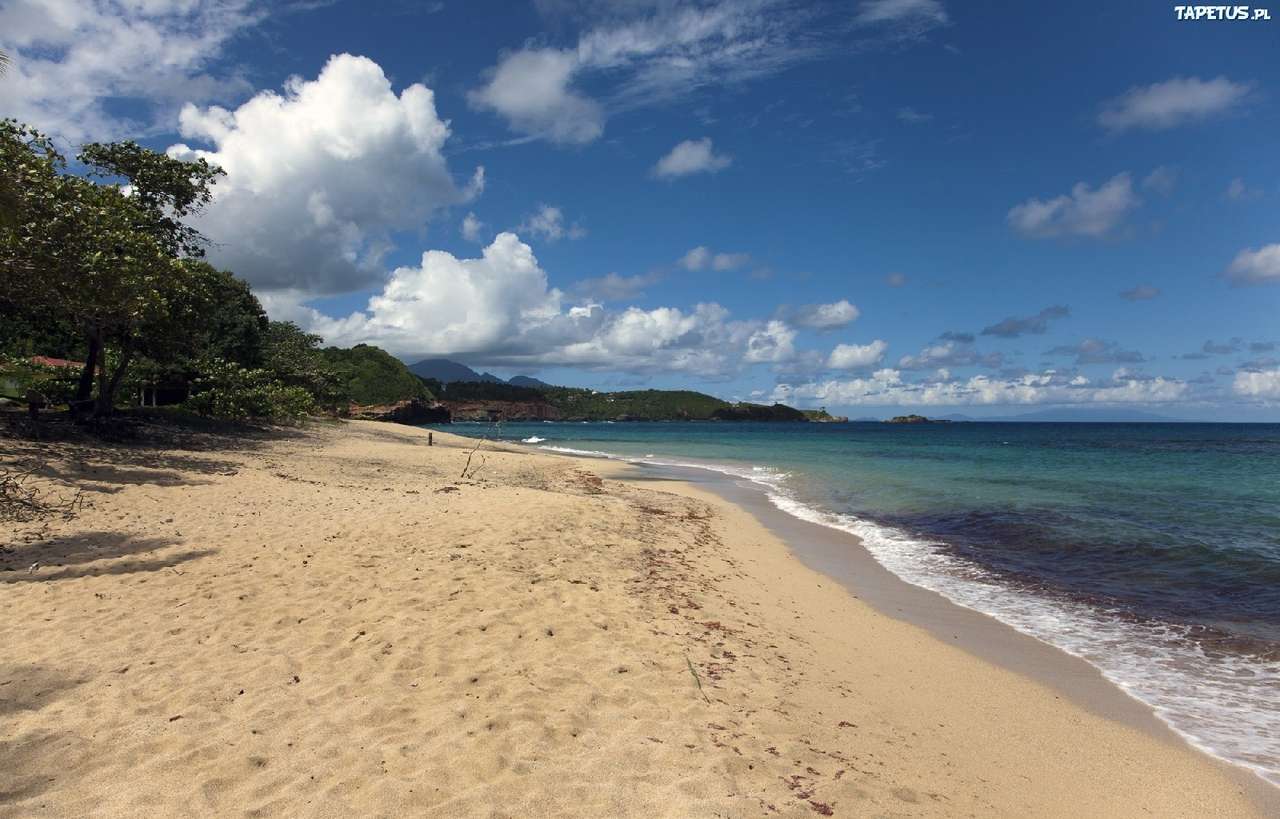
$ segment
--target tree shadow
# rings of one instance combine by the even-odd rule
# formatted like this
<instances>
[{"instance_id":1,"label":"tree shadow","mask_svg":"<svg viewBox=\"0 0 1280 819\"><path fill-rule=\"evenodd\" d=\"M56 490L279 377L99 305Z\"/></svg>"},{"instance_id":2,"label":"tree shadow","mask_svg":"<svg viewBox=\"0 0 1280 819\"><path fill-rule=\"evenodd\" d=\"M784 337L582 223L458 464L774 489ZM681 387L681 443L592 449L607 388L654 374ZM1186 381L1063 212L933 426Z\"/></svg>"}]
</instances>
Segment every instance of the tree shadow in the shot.
<instances>
[{"instance_id":1,"label":"tree shadow","mask_svg":"<svg viewBox=\"0 0 1280 819\"><path fill-rule=\"evenodd\" d=\"M71 462L43 463L32 474L44 479L56 481L89 492L113 494L130 485L148 485L164 487L189 486L211 484L211 480L199 479L183 473L193 471L220 474L234 474L234 466L223 461L210 461L202 464L199 459L172 457L163 459L172 467L182 471L99 461L94 463L87 459Z\"/></svg>"},{"instance_id":2,"label":"tree shadow","mask_svg":"<svg viewBox=\"0 0 1280 819\"><path fill-rule=\"evenodd\" d=\"M59 780L67 776L68 771L75 770L77 775L83 775L86 768L101 767L105 760L104 749L95 748L91 741L73 732L52 732L36 730L22 735L0 738L0 808L36 797L60 784ZM0 815L24 815L0 811Z\"/></svg>"},{"instance_id":3,"label":"tree shadow","mask_svg":"<svg viewBox=\"0 0 1280 819\"><path fill-rule=\"evenodd\" d=\"M51 787L70 760L69 756L84 756L87 752L82 739L70 733L55 734L39 730L23 734L8 732L0 740L0 805L15 802L38 795ZM88 678L77 678L45 667L19 664L15 665L0 665L0 717L13 718L23 712L39 711L64 693L87 682Z\"/></svg>"},{"instance_id":4,"label":"tree shadow","mask_svg":"<svg viewBox=\"0 0 1280 819\"><path fill-rule=\"evenodd\" d=\"M112 435L105 436L75 424L66 416L40 422L44 434L38 439L27 434L21 419L11 412L0 412L0 459L46 463L57 461L102 469L108 467L138 472L132 482L145 483L167 479L160 475L145 476L140 470L183 472L211 475L234 472L235 464L216 455L251 454L274 442L305 439L313 434L308 427L253 426L167 413L149 413L139 410L121 414Z\"/></svg>"},{"instance_id":5,"label":"tree shadow","mask_svg":"<svg viewBox=\"0 0 1280 819\"><path fill-rule=\"evenodd\" d=\"M153 553L177 544L174 538L142 538L124 533L98 531L53 538L0 550L0 585L33 582L48 582L86 577L120 575L168 569L215 553L213 549L193 549L162 556ZM116 561L103 564L98 561Z\"/></svg>"},{"instance_id":6,"label":"tree shadow","mask_svg":"<svg viewBox=\"0 0 1280 819\"><path fill-rule=\"evenodd\" d=\"M88 679L77 679L42 666L26 665L0 665L0 717L23 711L36 711L53 701L62 692L78 686Z\"/></svg>"}]
</instances>

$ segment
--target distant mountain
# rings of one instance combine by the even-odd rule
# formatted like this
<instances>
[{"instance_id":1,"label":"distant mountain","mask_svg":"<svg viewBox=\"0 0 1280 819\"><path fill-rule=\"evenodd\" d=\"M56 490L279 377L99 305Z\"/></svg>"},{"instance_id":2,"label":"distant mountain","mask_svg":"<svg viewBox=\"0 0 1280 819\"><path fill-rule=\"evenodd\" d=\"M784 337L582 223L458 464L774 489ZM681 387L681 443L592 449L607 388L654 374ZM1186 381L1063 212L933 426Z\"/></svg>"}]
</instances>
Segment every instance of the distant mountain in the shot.
<instances>
[{"instance_id":1,"label":"distant mountain","mask_svg":"<svg viewBox=\"0 0 1280 819\"><path fill-rule=\"evenodd\" d=\"M1010 416L974 417L959 415L946 416L947 419L955 421L991 422L1093 423L1184 422L1180 419L1143 411L1119 409L1069 409L1048 409Z\"/></svg>"},{"instance_id":2,"label":"distant mountain","mask_svg":"<svg viewBox=\"0 0 1280 819\"><path fill-rule=\"evenodd\" d=\"M409 366L409 370L422 378L435 379L445 384L458 381L473 382L506 383L501 379L489 373L479 373L467 366L447 359L425 359Z\"/></svg>"},{"instance_id":3,"label":"distant mountain","mask_svg":"<svg viewBox=\"0 0 1280 819\"><path fill-rule=\"evenodd\" d=\"M507 383L513 386L523 387L537 389L549 388L554 386L545 382L535 378L523 375L518 375L509 379Z\"/></svg>"}]
</instances>

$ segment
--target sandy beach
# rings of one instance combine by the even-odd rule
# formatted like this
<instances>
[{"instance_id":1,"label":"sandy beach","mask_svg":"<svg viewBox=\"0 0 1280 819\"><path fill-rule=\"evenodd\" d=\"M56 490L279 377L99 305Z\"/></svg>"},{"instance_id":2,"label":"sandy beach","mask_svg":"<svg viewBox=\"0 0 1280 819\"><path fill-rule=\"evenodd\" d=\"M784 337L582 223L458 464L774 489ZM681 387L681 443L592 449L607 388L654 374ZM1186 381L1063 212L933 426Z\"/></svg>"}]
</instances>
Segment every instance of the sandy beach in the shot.
<instances>
[{"instance_id":1,"label":"sandy beach","mask_svg":"<svg viewBox=\"0 0 1280 819\"><path fill-rule=\"evenodd\" d=\"M1263 816L1276 809L1275 789L1202 755L1167 732L1143 729L926 627L896 618L805 563L751 511L690 483L652 479L624 466L490 444L436 432L364 421L171 449L0 441L0 465L41 461L40 474L51 494L82 486L86 503L75 518L2 524L0 581L0 816L1155 816Z\"/></svg>"}]
</instances>

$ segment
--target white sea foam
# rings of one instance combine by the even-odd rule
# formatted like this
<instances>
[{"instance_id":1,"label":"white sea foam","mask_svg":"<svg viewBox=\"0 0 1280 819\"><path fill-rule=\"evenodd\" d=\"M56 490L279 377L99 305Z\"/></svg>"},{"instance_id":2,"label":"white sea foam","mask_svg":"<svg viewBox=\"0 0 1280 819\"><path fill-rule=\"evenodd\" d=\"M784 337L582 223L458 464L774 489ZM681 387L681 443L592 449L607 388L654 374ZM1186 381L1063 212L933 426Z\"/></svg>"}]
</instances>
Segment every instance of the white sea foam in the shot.
<instances>
[{"instance_id":1,"label":"white sea foam","mask_svg":"<svg viewBox=\"0 0 1280 819\"><path fill-rule=\"evenodd\" d=\"M534 444L543 442L547 440L546 438L535 436L530 436L530 437L522 439L521 440L522 443L527 443Z\"/></svg>"},{"instance_id":2,"label":"white sea foam","mask_svg":"<svg viewBox=\"0 0 1280 819\"><path fill-rule=\"evenodd\" d=\"M1089 662L1120 689L1151 708L1157 716L1192 745L1213 756L1247 768L1273 784L1280 785L1280 663L1220 652L1209 657L1184 627L1154 622L1137 622L1079 602L1044 597L1010 587L993 574L944 550L940 545L917 539L902 531L849 515L825 511L799 501L787 485L788 473L773 468L619 456L611 453L545 446L554 451L653 465L707 469L745 480L761 488L776 508L797 518L856 535L878 562L907 582L940 593L954 603L987 614L1024 633Z\"/></svg>"}]
</instances>

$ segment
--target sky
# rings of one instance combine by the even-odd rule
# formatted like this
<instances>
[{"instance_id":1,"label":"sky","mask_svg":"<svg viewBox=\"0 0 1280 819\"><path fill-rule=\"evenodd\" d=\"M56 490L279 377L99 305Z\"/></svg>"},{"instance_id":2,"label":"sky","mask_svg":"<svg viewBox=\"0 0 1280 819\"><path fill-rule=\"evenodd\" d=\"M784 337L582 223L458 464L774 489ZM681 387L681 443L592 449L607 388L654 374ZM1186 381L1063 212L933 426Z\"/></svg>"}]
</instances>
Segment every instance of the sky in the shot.
<instances>
[{"instance_id":1,"label":"sky","mask_svg":"<svg viewBox=\"0 0 1280 819\"><path fill-rule=\"evenodd\" d=\"M1174 4L792 0L346 0L0 0L0 46L13 60L0 85L0 111L75 144L129 138L178 158L205 157L228 172L196 225L210 238L209 260L249 281L273 318L292 320L334 344L376 343L405 361L443 356L497 373L602 389L695 388L727 398L820 407L857 417L900 413L998 415L1056 407L1141 410L1184 419L1280 421L1280 3L1269 20L1179 19Z\"/></svg>"}]
</instances>

